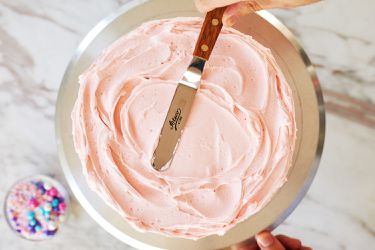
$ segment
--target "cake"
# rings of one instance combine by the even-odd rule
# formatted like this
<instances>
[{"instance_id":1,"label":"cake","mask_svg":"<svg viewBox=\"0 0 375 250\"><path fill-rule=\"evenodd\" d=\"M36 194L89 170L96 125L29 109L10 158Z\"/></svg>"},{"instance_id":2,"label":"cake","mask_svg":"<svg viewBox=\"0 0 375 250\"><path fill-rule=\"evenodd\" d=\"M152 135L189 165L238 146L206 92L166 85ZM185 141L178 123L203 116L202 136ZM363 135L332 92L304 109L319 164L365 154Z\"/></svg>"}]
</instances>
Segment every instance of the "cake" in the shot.
<instances>
[{"instance_id":1,"label":"cake","mask_svg":"<svg viewBox=\"0 0 375 250\"><path fill-rule=\"evenodd\" d=\"M147 22L116 41L105 50L79 78L79 92L72 114L72 125L75 148L81 160L84 174L91 189L135 228L143 232L153 232L168 236L197 239L211 235L222 235L237 224L261 210L287 180L288 171L291 166L296 134L294 106L291 90L275 60L270 50L248 36L231 28L223 28L211 56L204 69L201 83L179 145L169 169L161 172L154 170L151 161L158 137L177 84L192 58L193 49L202 24L202 18L183 17Z\"/></svg>"}]
</instances>

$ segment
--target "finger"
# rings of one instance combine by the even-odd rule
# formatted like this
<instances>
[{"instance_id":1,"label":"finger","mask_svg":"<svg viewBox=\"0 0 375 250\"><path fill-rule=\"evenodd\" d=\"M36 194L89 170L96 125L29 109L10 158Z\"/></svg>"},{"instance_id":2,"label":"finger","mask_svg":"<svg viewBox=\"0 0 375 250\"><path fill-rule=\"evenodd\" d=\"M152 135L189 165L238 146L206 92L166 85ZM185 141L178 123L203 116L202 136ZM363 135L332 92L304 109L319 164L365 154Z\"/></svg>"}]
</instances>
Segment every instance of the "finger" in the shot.
<instances>
[{"instance_id":1,"label":"finger","mask_svg":"<svg viewBox=\"0 0 375 250\"><path fill-rule=\"evenodd\" d=\"M236 249L241 250L259 250L258 246L255 239L251 238L253 239L249 239L243 242L239 243L235 246Z\"/></svg>"},{"instance_id":2,"label":"finger","mask_svg":"<svg viewBox=\"0 0 375 250\"><path fill-rule=\"evenodd\" d=\"M257 1L241 1L241 2L233 4L227 7L224 13L223 18L223 24L227 27L233 26L233 25L239 17L243 16L248 14L262 9L262 8L258 3Z\"/></svg>"},{"instance_id":3,"label":"finger","mask_svg":"<svg viewBox=\"0 0 375 250\"><path fill-rule=\"evenodd\" d=\"M286 236L287 235L277 235L276 238L289 250L298 250L300 249L302 245L300 240Z\"/></svg>"},{"instance_id":4,"label":"finger","mask_svg":"<svg viewBox=\"0 0 375 250\"><path fill-rule=\"evenodd\" d=\"M322 0L275 0L271 1L269 0L251 0L249 1L242 1L228 6L224 13L223 22L224 26L229 27L233 26L238 18L247 14L264 9L281 8L291 8L298 7L304 5L311 4ZM196 5L198 1L199 2L203 2L206 0L196 0ZM228 3L233 0L226 0ZM205 1L211 1L207 0Z\"/></svg>"},{"instance_id":5,"label":"finger","mask_svg":"<svg viewBox=\"0 0 375 250\"><path fill-rule=\"evenodd\" d=\"M215 0L195 0L195 5L199 12L204 13L205 13L214 9L220 7L231 5L235 3L241 1L239 0L223 0L219 1Z\"/></svg>"},{"instance_id":6,"label":"finger","mask_svg":"<svg viewBox=\"0 0 375 250\"><path fill-rule=\"evenodd\" d=\"M239 11L241 7L241 3L237 3L227 7L225 11L222 19L223 23L224 26L229 27L233 26L239 16Z\"/></svg>"},{"instance_id":7,"label":"finger","mask_svg":"<svg viewBox=\"0 0 375 250\"><path fill-rule=\"evenodd\" d=\"M312 250L312 248L303 246L299 249L302 250Z\"/></svg>"},{"instance_id":8,"label":"finger","mask_svg":"<svg viewBox=\"0 0 375 250\"><path fill-rule=\"evenodd\" d=\"M244 245L238 248L238 250L259 250L259 248L257 244L255 242L254 244L248 245Z\"/></svg>"},{"instance_id":9,"label":"finger","mask_svg":"<svg viewBox=\"0 0 375 250\"><path fill-rule=\"evenodd\" d=\"M251 9L251 8L259 10L263 9L284 8L293 8L318 2L321 0L250 0L243 3L249 6L247 7Z\"/></svg>"},{"instance_id":10,"label":"finger","mask_svg":"<svg viewBox=\"0 0 375 250\"><path fill-rule=\"evenodd\" d=\"M280 243L280 241L269 232L268 231L264 231L256 235L256 239L259 246L261 250L285 250L284 246Z\"/></svg>"}]
</instances>

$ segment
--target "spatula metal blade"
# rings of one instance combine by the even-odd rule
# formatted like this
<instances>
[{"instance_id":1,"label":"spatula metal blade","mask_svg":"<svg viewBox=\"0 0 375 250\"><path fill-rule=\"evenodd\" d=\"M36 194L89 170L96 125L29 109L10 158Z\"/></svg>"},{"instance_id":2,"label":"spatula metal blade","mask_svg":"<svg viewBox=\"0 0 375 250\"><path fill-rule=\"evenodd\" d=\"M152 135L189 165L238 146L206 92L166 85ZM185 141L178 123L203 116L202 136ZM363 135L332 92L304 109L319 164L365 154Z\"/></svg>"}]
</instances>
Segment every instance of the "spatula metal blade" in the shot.
<instances>
[{"instance_id":1,"label":"spatula metal blade","mask_svg":"<svg viewBox=\"0 0 375 250\"><path fill-rule=\"evenodd\" d=\"M157 171L166 170L169 166L177 147L183 130L188 119L195 96L200 83L201 76L205 62L203 58L194 57L187 70L178 84L161 130L158 143L153 155L152 161L152 165Z\"/></svg>"}]
</instances>

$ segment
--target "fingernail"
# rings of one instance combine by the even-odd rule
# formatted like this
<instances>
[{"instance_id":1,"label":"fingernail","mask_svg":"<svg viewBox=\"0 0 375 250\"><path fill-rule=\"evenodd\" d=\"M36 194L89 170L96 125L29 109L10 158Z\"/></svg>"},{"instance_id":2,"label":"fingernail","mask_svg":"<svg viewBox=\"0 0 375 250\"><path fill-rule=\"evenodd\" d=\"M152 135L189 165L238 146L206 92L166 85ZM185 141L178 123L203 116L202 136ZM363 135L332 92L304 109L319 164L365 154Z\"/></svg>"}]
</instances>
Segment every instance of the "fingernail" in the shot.
<instances>
[{"instance_id":1,"label":"fingernail","mask_svg":"<svg viewBox=\"0 0 375 250\"><path fill-rule=\"evenodd\" d=\"M230 27L234 25L235 21L235 16L230 16L228 17L223 20L223 22L226 27Z\"/></svg>"},{"instance_id":2,"label":"fingernail","mask_svg":"<svg viewBox=\"0 0 375 250\"><path fill-rule=\"evenodd\" d=\"M258 234L256 237L257 241L261 246L262 247L267 248L265 247L270 247L273 243L274 241L273 237L270 233L265 232Z\"/></svg>"}]
</instances>

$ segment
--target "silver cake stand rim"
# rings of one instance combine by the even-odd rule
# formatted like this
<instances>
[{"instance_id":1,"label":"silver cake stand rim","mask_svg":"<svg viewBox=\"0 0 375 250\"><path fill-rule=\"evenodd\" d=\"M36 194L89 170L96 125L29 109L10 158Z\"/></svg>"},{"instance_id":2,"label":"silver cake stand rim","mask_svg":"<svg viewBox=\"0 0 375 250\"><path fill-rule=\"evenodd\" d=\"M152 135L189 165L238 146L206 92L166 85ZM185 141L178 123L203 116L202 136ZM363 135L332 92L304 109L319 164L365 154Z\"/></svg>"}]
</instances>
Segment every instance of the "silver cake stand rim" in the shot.
<instances>
[{"instance_id":1,"label":"silver cake stand rim","mask_svg":"<svg viewBox=\"0 0 375 250\"><path fill-rule=\"evenodd\" d=\"M93 39L98 35L114 20L125 12L148 1L145 0L132 0L125 4L115 12L103 19L95 26L91 30L84 38L79 45L67 67L63 78L61 84L56 105L55 120L55 131L58 153L61 165L66 179L75 197L90 216L108 232L123 242L140 249L160 249L123 234L107 221L99 215L97 211L92 206L81 191L70 169L69 164L64 154L63 145L61 139L62 133L60 124L60 119L61 107L64 105L62 95L64 84L67 80L69 73L76 64L78 60ZM324 102L321 88L314 68L304 50L290 30L284 25L277 18L267 11L261 11L256 13L270 23L288 39L299 53L310 75L317 99L319 115L319 132L315 158L310 169L309 175L294 200L284 212L271 224L267 228L271 230L275 228L283 222L288 217L301 201L307 192L316 174L323 150L325 131L325 115Z\"/></svg>"}]
</instances>

